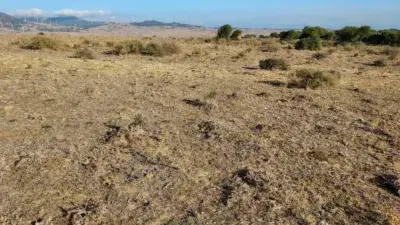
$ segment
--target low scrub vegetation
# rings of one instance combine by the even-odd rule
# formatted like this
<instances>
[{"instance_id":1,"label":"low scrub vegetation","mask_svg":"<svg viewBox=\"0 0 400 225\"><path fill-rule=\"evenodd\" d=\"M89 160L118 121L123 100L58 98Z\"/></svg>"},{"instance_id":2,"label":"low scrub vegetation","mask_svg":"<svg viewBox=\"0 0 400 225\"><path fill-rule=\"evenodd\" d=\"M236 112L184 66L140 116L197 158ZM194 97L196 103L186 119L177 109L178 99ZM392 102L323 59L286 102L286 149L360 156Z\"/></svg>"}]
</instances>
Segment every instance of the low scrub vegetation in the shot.
<instances>
[{"instance_id":1,"label":"low scrub vegetation","mask_svg":"<svg viewBox=\"0 0 400 225\"><path fill-rule=\"evenodd\" d=\"M150 42L152 43L148 43L141 51L142 54L145 55L155 56L159 57L171 55L176 54L180 52L180 50L179 46L174 43L170 43L164 42L166 43L162 43Z\"/></svg>"},{"instance_id":2,"label":"low scrub vegetation","mask_svg":"<svg viewBox=\"0 0 400 225\"><path fill-rule=\"evenodd\" d=\"M389 47L385 48L382 52L382 54L387 55L389 60L393 60L397 59L400 53L399 49L397 48L392 47Z\"/></svg>"},{"instance_id":3,"label":"low scrub vegetation","mask_svg":"<svg viewBox=\"0 0 400 225\"><path fill-rule=\"evenodd\" d=\"M314 54L313 57L314 58L318 60L320 60L328 58L328 54L323 52L318 52Z\"/></svg>"},{"instance_id":4,"label":"low scrub vegetation","mask_svg":"<svg viewBox=\"0 0 400 225\"><path fill-rule=\"evenodd\" d=\"M386 59L382 58L382 59L375 60L372 64L372 66L381 67L386 67L387 65L388 64Z\"/></svg>"},{"instance_id":5,"label":"low scrub vegetation","mask_svg":"<svg viewBox=\"0 0 400 225\"><path fill-rule=\"evenodd\" d=\"M94 59L96 58L93 52L93 51L86 47L85 48L81 48L76 50L74 56L73 54L73 58L88 59Z\"/></svg>"},{"instance_id":6,"label":"low scrub vegetation","mask_svg":"<svg viewBox=\"0 0 400 225\"><path fill-rule=\"evenodd\" d=\"M284 59L275 59L269 58L271 59L261 60L259 63L260 68L266 70L288 70L289 68L289 66Z\"/></svg>"},{"instance_id":7,"label":"low scrub vegetation","mask_svg":"<svg viewBox=\"0 0 400 225\"><path fill-rule=\"evenodd\" d=\"M261 51L264 52L275 52L279 51L279 50L281 47L280 43L275 40L277 39L268 39L264 41L261 44Z\"/></svg>"},{"instance_id":8,"label":"low scrub vegetation","mask_svg":"<svg viewBox=\"0 0 400 225\"><path fill-rule=\"evenodd\" d=\"M40 36L36 36L29 39L25 39L23 40L19 43L21 48L26 49L33 50L37 50L46 49L55 50L59 49L60 45L59 42L51 38L45 36L39 35Z\"/></svg>"},{"instance_id":9,"label":"low scrub vegetation","mask_svg":"<svg viewBox=\"0 0 400 225\"><path fill-rule=\"evenodd\" d=\"M309 37L301 39L296 43L295 48L298 50L307 50L316 51L321 49L322 48L322 44L320 38L316 37Z\"/></svg>"},{"instance_id":10,"label":"low scrub vegetation","mask_svg":"<svg viewBox=\"0 0 400 225\"><path fill-rule=\"evenodd\" d=\"M306 89L309 88L314 89L322 87L333 86L337 84L340 78L339 76L333 73L329 72L315 71L306 69L297 70L294 76L290 81L288 85L289 88L302 88Z\"/></svg>"},{"instance_id":11,"label":"low scrub vegetation","mask_svg":"<svg viewBox=\"0 0 400 225\"><path fill-rule=\"evenodd\" d=\"M240 30L234 30L231 25L228 24L221 26L218 30L216 39L231 39L235 40L239 39L242 34L242 31Z\"/></svg>"}]
</instances>

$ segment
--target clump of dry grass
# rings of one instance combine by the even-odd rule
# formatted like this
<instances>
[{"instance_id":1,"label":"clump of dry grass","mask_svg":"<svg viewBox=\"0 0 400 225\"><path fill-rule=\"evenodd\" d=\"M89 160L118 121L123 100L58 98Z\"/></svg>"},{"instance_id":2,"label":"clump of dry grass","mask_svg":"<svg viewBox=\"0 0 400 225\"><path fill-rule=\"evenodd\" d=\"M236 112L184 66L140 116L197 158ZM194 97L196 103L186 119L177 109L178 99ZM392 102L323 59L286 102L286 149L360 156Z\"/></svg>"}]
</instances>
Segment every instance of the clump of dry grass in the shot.
<instances>
[{"instance_id":1,"label":"clump of dry grass","mask_svg":"<svg viewBox=\"0 0 400 225\"><path fill-rule=\"evenodd\" d=\"M387 65L388 64L386 59L382 58L382 59L375 60L371 65L373 66L380 67L386 67Z\"/></svg>"},{"instance_id":2,"label":"clump of dry grass","mask_svg":"<svg viewBox=\"0 0 400 225\"><path fill-rule=\"evenodd\" d=\"M283 70L287 70L289 69L289 65L287 63L284 59L275 59L269 58L271 59L261 60L259 63L260 68L266 70L276 70L274 69Z\"/></svg>"},{"instance_id":3,"label":"clump of dry grass","mask_svg":"<svg viewBox=\"0 0 400 225\"><path fill-rule=\"evenodd\" d=\"M334 74L330 72L315 71L306 69L302 69L297 71L293 79L289 82L288 87L291 88L302 88L306 89L309 88L314 89L326 86L333 86L337 84L340 78L339 76Z\"/></svg>"},{"instance_id":4,"label":"clump of dry grass","mask_svg":"<svg viewBox=\"0 0 400 225\"><path fill-rule=\"evenodd\" d=\"M36 36L29 39L26 39L22 40L19 44L21 48L31 50L35 50L48 49L55 50L59 49L60 45L60 44L58 41L48 37L42 36Z\"/></svg>"},{"instance_id":5,"label":"clump of dry grass","mask_svg":"<svg viewBox=\"0 0 400 225\"><path fill-rule=\"evenodd\" d=\"M88 48L86 47L82 48L80 48L76 50L73 56L73 58L88 59L94 59L96 58L94 52Z\"/></svg>"},{"instance_id":6,"label":"clump of dry grass","mask_svg":"<svg viewBox=\"0 0 400 225\"><path fill-rule=\"evenodd\" d=\"M162 43L150 42L142 49L141 53L145 55L155 56L159 57L171 55L179 53L181 51L178 45L174 43L168 43L166 42Z\"/></svg>"},{"instance_id":7,"label":"clump of dry grass","mask_svg":"<svg viewBox=\"0 0 400 225\"><path fill-rule=\"evenodd\" d=\"M326 53L320 52L318 52L314 54L313 57L314 58L318 60L320 60L328 58L328 54Z\"/></svg>"},{"instance_id":8,"label":"clump of dry grass","mask_svg":"<svg viewBox=\"0 0 400 225\"><path fill-rule=\"evenodd\" d=\"M389 60L393 60L397 59L400 53L399 49L397 48L391 47L387 47L381 52L383 55L387 55Z\"/></svg>"},{"instance_id":9,"label":"clump of dry grass","mask_svg":"<svg viewBox=\"0 0 400 225\"><path fill-rule=\"evenodd\" d=\"M267 39L261 43L261 51L264 52L276 52L280 50L281 48L281 46L279 42L275 39Z\"/></svg>"},{"instance_id":10,"label":"clump of dry grass","mask_svg":"<svg viewBox=\"0 0 400 225\"><path fill-rule=\"evenodd\" d=\"M124 41L120 43L116 44L114 44L112 49L108 51L105 52L105 54L114 55L119 55L136 54L140 54L143 49L143 43L137 40L130 40L128 41Z\"/></svg>"}]
</instances>

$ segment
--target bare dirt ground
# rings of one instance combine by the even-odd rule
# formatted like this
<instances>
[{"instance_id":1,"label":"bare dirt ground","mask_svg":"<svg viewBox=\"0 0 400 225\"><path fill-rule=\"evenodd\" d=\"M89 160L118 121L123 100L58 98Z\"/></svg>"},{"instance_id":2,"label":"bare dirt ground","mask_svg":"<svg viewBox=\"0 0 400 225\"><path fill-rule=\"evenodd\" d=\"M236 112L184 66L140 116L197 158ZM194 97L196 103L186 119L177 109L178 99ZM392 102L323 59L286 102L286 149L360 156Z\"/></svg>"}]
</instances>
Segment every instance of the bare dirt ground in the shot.
<instances>
[{"instance_id":1,"label":"bare dirt ground","mask_svg":"<svg viewBox=\"0 0 400 225\"><path fill-rule=\"evenodd\" d=\"M87 60L71 58L74 49L30 51L9 43L24 37L16 34L3 34L0 40L0 224L288 224L400 224L400 202L392 182L400 172L399 153L400 121L400 60L390 61L388 67L374 67L369 64L380 57L381 47L355 46L323 48L323 53L332 49L327 59L319 60L313 59L314 52L287 49L284 43L277 52L260 52L261 40L244 40L228 43L206 43L201 39L169 39L180 46L182 53L161 58L141 55L109 56L102 54L108 41L121 41L119 37L91 36L84 37L100 44L90 48L96 53L97 59ZM310 68L341 73L341 81L338 86L313 90L290 89L283 85L297 69ZM264 71L258 69L258 61L270 57L284 58L291 66L290 71ZM67 46L83 43L84 39L78 35L52 35Z\"/></svg>"}]
</instances>

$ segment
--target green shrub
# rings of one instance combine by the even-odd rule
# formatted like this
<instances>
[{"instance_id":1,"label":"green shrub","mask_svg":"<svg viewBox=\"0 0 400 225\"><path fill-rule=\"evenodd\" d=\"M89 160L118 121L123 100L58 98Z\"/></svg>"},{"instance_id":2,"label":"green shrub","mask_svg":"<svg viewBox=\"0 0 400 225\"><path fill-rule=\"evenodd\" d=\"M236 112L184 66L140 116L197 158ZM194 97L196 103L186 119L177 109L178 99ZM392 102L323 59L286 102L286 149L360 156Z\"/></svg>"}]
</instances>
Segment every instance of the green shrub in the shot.
<instances>
[{"instance_id":1,"label":"green shrub","mask_svg":"<svg viewBox=\"0 0 400 225\"><path fill-rule=\"evenodd\" d=\"M332 41L330 40L334 40L336 36L336 33L334 31L331 31L327 32L324 36L323 34L322 39Z\"/></svg>"},{"instance_id":2,"label":"green shrub","mask_svg":"<svg viewBox=\"0 0 400 225\"><path fill-rule=\"evenodd\" d=\"M274 32L270 34L270 37L273 38L279 38L279 33L275 32Z\"/></svg>"},{"instance_id":3,"label":"green shrub","mask_svg":"<svg viewBox=\"0 0 400 225\"><path fill-rule=\"evenodd\" d=\"M21 41L20 46L20 47L24 49L35 50L46 49L57 50L60 46L59 42L55 40L48 37L42 36L37 36L30 38L31 39Z\"/></svg>"},{"instance_id":4,"label":"green shrub","mask_svg":"<svg viewBox=\"0 0 400 225\"><path fill-rule=\"evenodd\" d=\"M76 50L74 56L73 54L73 58L88 59L95 59L95 55L94 54L90 49L85 47L86 48L81 48Z\"/></svg>"},{"instance_id":5,"label":"green shrub","mask_svg":"<svg viewBox=\"0 0 400 225\"><path fill-rule=\"evenodd\" d=\"M300 38L302 39L303 38L313 37L318 38L323 38L328 32L328 30L324 28L317 26L318 27L305 26L302 31Z\"/></svg>"},{"instance_id":6,"label":"green shrub","mask_svg":"<svg viewBox=\"0 0 400 225\"><path fill-rule=\"evenodd\" d=\"M289 68L289 66L284 59L275 59L269 58L271 59L261 60L259 63L260 68L266 70L272 70L276 69L283 70L288 70Z\"/></svg>"},{"instance_id":7,"label":"green shrub","mask_svg":"<svg viewBox=\"0 0 400 225\"><path fill-rule=\"evenodd\" d=\"M233 29L231 25L227 24L222 26L218 29L217 36L217 38L223 38L227 39L231 36Z\"/></svg>"},{"instance_id":8,"label":"green shrub","mask_svg":"<svg viewBox=\"0 0 400 225\"><path fill-rule=\"evenodd\" d=\"M280 39L283 40L289 41L292 40L299 39L301 34L301 32L299 31L294 30L291 30L287 31L282 31L279 35Z\"/></svg>"},{"instance_id":9,"label":"green shrub","mask_svg":"<svg viewBox=\"0 0 400 225\"><path fill-rule=\"evenodd\" d=\"M319 38L315 37L310 37L301 39L296 43L295 48L298 50L309 50L313 51L320 50L322 46L321 40Z\"/></svg>"},{"instance_id":10,"label":"green shrub","mask_svg":"<svg viewBox=\"0 0 400 225\"><path fill-rule=\"evenodd\" d=\"M239 39L243 32L240 30L236 30L231 34L230 39L237 40Z\"/></svg>"},{"instance_id":11,"label":"green shrub","mask_svg":"<svg viewBox=\"0 0 400 225\"><path fill-rule=\"evenodd\" d=\"M363 41L367 41L373 33L373 32L370 26L363 26L359 27L351 26L346 26L336 32L337 39L341 42L352 42Z\"/></svg>"},{"instance_id":12,"label":"green shrub","mask_svg":"<svg viewBox=\"0 0 400 225\"><path fill-rule=\"evenodd\" d=\"M385 45L400 46L400 30L392 29L388 29L386 30L382 30L372 35L365 40L366 43L374 45Z\"/></svg>"},{"instance_id":13,"label":"green shrub","mask_svg":"<svg viewBox=\"0 0 400 225\"><path fill-rule=\"evenodd\" d=\"M387 60L385 59L377 59L379 60L375 60L372 64L372 66L381 67L386 67L387 65Z\"/></svg>"},{"instance_id":14,"label":"green shrub","mask_svg":"<svg viewBox=\"0 0 400 225\"><path fill-rule=\"evenodd\" d=\"M310 70L306 69L302 69L297 71L293 79L292 78L288 84L289 89L290 88L302 88L306 89L308 88L315 89L320 87L329 86L333 86L337 84L340 78L339 76L329 72L315 71Z\"/></svg>"}]
</instances>

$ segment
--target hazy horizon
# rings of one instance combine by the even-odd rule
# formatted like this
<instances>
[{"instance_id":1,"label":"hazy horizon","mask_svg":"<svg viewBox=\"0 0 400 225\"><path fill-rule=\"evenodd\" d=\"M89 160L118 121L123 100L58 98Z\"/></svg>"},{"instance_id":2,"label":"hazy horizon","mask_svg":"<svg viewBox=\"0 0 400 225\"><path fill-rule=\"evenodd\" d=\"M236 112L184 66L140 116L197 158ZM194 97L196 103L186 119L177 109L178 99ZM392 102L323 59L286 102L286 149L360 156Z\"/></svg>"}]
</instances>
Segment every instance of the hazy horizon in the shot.
<instances>
[{"instance_id":1,"label":"hazy horizon","mask_svg":"<svg viewBox=\"0 0 400 225\"><path fill-rule=\"evenodd\" d=\"M400 18L400 2L392 0L381 0L378 5L375 1L369 0L362 1L358 0L348 1L338 0L334 1L324 0L317 3L309 1L286 0L278 2L272 1L251 0L246 2L234 0L228 2L224 0L213 1L209 0L187 2L180 0L174 0L166 2L158 0L150 1L133 1L129 2L101 0L97 1L91 0L75 0L69 1L63 0L55 2L47 0L30 1L26 0L17 0L12 2L6 1L3 5L1 11L8 14L21 17L40 16L76 16L90 20L124 22L137 22L147 20L156 20L164 22L177 22L210 27L215 27L229 23L235 27L248 28L275 28L279 29L290 28L301 28L307 25L316 25L334 29L349 25L369 25L376 29L391 28L400 28L400 24L396 23Z\"/></svg>"}]
</instances>

